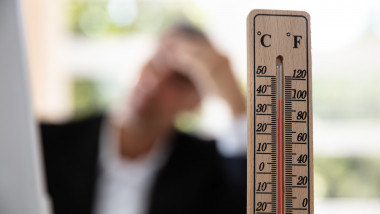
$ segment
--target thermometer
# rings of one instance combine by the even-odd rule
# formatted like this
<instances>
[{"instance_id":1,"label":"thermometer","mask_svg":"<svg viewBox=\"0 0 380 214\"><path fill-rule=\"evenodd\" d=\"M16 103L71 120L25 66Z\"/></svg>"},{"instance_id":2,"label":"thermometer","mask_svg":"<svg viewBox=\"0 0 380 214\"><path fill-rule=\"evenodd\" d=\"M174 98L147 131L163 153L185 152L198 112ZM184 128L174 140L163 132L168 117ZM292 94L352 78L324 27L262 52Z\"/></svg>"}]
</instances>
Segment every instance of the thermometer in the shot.
<instances>
[{"instance_id":1,"label":"thermometer","mask_svg":"<svg viewBox=\"0 0 380 214\"><path fill-rule=\"evenodd\" d=\"M247 206L247 214L262 214L266 213L277 214L313 214L313 161L312 120L312 101L310 21L309 13L296 11L262 10L254 10L247 16L248 69L248 175Z\"/></svg>"}]
</instances>

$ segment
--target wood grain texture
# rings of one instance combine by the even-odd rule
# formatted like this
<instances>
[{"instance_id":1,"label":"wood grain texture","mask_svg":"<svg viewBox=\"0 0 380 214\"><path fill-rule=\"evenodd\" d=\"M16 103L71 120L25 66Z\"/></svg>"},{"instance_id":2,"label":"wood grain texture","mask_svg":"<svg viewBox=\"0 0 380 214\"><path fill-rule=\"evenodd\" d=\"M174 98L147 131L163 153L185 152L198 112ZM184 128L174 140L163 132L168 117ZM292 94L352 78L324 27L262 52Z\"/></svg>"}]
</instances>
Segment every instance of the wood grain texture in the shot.
<instances>
[{"instance_id":1,"label":"wood grain texture","mask_svg":"<svg viewBox=\"0 0 380 214\"><path fill-rule=\"evenodd\" d=\"M309 13L298 11L261 10L252 10L247 18L247 78L248 92L247 113L248 117L247 126L248 130L247 161L248 172L247 183L247 213L303 213L314 214L313 182L313 148L312 89L310 19ZM277 57L282 57L283 76L278 76L276 69L276 61ZM282 210L278 204L279 198L279 181L283 186ZM283 153L282 166L284 172L279 174L278 157L279 152ZM284 134L279 137L284 143L284 147L278 150L279 135L278 131L279 127ZM267 106L266 111L257 112L259 104ZM283 101L281 108L278 105L279 93L282 93ZM284 125L278 126L278 116L283 117ZM266 130L257 131L260 125L266 124ZM257 151L266 143L266 151ZM266 182L266 189L256 190ZM259 90L259 86L265 86L266 90ZM259 67L266 67L265 74ZM283 109L280 115L277 110ZM281 89L277 87L282 85Z\"/></svg>"}]
</instances>

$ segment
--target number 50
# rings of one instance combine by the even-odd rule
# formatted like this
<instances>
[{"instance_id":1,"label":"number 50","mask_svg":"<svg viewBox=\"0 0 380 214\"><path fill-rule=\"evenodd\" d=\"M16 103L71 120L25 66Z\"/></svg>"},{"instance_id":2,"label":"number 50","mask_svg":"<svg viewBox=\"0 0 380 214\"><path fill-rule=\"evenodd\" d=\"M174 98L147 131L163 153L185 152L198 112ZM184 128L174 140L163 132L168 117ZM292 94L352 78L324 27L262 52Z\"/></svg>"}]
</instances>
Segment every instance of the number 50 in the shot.
<instances>
[{"instance_id":1,"label":"number 50","mask_svg":"<svg viewBox=\"0 0 380 214\"><path fill-rule=\"evenodd\" d=\"M257 71L256 69L256 74L265 74L267 70L267 67L265 66L258 66Z\"/></svg>"}]
</instances>

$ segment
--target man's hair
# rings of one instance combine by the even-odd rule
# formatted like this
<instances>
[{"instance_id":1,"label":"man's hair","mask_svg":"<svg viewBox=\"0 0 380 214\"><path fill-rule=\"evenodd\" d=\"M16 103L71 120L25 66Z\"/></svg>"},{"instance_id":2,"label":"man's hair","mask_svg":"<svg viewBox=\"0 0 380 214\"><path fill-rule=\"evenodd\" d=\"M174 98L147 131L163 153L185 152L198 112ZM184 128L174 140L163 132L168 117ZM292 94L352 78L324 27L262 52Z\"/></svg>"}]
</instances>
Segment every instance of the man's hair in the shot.
<instances>
[{"instance_id":1,"label":"man's hair","mask_svg":"<svg viewBox=\"0 0 380 214\"><path fill-rule=\"evenodd\" d=\"M174 33L174 34L178 34L181 36L185 36L190 38L194 38L203 40L208 41L208 39L205 33L198 27L194 25L187 21L178 21L170 26L165 32L164 35Z\"/></svg>"}]
</instances>

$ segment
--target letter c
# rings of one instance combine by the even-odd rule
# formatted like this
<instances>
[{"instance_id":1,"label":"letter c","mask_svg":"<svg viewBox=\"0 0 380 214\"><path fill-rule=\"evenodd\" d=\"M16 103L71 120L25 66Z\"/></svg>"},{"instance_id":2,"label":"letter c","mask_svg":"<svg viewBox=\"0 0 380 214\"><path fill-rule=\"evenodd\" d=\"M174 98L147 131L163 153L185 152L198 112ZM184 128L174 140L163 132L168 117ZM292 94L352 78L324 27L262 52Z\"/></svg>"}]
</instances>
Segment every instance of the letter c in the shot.
<instances>
[{"instance_id":1,"label":"letter c","mask_svg":"<svg viewBox=\"0 0 380 214\"><path fill-rule=\"evenodd\" d=\"M261 37L261 41L260 39L262 46L266 47L270 47L272 45L270 44L265 44L265 40L264 42L266 36L267 37L271 38L271 35L269 34L265 34Z\"/></svg>"}]
</instances>

